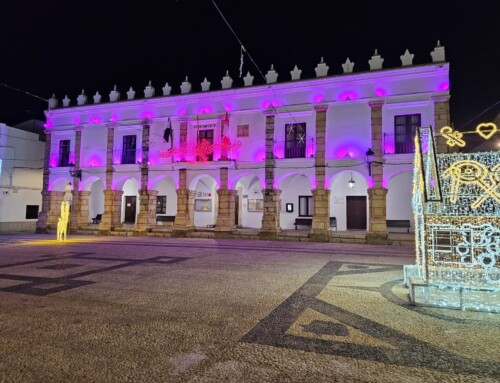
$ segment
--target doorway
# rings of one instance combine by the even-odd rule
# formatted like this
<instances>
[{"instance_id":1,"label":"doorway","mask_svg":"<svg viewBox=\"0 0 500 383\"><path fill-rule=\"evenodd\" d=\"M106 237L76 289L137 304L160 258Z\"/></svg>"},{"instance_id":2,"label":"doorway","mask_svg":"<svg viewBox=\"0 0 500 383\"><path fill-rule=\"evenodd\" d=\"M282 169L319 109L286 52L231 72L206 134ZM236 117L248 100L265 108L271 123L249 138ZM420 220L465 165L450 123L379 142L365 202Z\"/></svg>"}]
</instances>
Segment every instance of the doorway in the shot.
<instances>
[{"instance_id":1,"label":"doorway","mask_svg":"<svg viewBox=\"0 0 500 383\"><path fill-rule=\"evenodd\" d=\"M237 191L235 194L235 225L238 226L239 224L239 196Z\"/></svg>"},{"instance_id":2,"label":"doorway","mask_svg":"<svg viewBox=\"0 0 500 383\"><path fill-rule=\"evenodd\" d=\"M367 207L366 196L346 196L346 218L347 230L367 230Z\"/></svg>"},{"instance_id":3,"label":"doorway","mask_svg":"<svg viewBox=\"0 0 500 383\"><path fill-rule=\"evenodd\" d=\"M136 212L136 201L137 197L135 196L125 196L125 214L124 223L135 224Z\"/></svg>"}]
</instances>

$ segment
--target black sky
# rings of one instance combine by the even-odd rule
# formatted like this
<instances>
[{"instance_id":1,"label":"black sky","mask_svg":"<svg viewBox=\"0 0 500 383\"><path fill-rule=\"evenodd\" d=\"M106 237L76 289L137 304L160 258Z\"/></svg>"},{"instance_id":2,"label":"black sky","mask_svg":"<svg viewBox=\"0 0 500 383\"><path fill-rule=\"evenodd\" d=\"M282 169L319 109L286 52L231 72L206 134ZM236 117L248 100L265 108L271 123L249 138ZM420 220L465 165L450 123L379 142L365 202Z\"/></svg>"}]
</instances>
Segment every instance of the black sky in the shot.
<instances>
[{"instance_id":1,"label":"black sky","mask_svg":"<svg viewBox=\"0 0 500 383\"><path fill-rule=\"evenodd\" d=\"M179 93L179 85L187 74L196 91L205 76L212 82L212 89L220 89L220 81L227 68L238 86L242 81L237 78L240 58L240 47L215 9L211 0L120 0L112 1L0 0L0 81L47 98L53 93L61 100L66 93L74 101L84 88L89 98L98 90L106 101L114 83L123 94L131 85L142 98L142 91L150 79L159 93L167 80L173 88L173 93ZM302 78L314 78L314 68L322 55L330 68L329 74L341 73L341 65L348 57L355 62L354 72L367 70L369 59L376 47L384 58L384 68L401 66L399 57L407 47L415 55L414 64L431 63L430 53L439 38L446 49L446 58L451 67L451 108L452 120L458 128L500 99L500 4L497 0L439 0L307 1L215 0L263 72L267 72L272 62L280 75L279 80L288 80L290 71L296 63L302 70ZM47 104L0 86L0 121L12 124L41 115ZM250 70L255 77L255 84L263 82L246 57L244 71ZM492 119L500 110L499 104L479 120Z\"/></svg>"}]
</instances>

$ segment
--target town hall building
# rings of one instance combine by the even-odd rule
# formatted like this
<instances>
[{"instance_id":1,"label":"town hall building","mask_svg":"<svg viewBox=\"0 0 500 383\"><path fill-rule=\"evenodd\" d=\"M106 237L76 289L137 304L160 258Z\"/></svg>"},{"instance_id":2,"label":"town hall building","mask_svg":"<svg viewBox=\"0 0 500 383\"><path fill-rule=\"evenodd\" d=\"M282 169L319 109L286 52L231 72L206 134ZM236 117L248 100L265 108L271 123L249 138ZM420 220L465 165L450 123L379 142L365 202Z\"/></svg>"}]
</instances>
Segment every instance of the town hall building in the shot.
<instances>
[{"instance_id":1,"label":"town hall building","mask_svg":"<svg viewBox=\"0 0 500 383\"><path fill-rule=\"evenodd\" d=\"M242 228L257 229L261 238L276 238L282 230L308 230L310 240L328 241L332 230L365 232L368 242L385 241L392 221L409 222L404 231L413 231L413 215L411 206L414 136L417 126L432 126L436 131L449 124L449 65L445 60L444 48L438 43L431 53L431 64L413 65L413 55L407 50L401 57L402 67L383 69L383 57L376 51L369 61L369 71L354 72L354 63L348 59L342 66L343 73L329 74L330 67L323 60L315 67L316 78L301 80L301 70L296 67L286 75L279 74L272 66L266 75L266 84L254 85L250 72L243 79L233 80L228 72L214 91L206 78L200 87L191 84L187 78L174 93L168 83L158 92L150 82L139 99L131 87L126 93L113 89L105 99L97 92L90 103L83 91L73 103L66 95L60 106L53 96L47 112L42 211L36 229L41 232L56 228L65 187L71 182L73 191L70 225L73 231L91 226L104 235L116 230L128 230L136 235L145 235L156 230L167 230L174 236L187 236L198 228L212 228L215 237L226 237ZM438 141L438 150L446 150Z\"/></svg>"}]
</instances>

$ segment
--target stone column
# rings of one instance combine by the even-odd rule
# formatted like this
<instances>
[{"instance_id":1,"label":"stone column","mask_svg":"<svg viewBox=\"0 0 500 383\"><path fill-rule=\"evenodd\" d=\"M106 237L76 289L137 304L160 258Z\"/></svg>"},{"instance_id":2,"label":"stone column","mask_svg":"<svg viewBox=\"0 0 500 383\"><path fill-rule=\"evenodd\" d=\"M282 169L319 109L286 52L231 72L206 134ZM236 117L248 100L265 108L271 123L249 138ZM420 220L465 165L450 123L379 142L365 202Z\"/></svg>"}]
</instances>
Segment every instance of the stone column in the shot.
<instances>
[{"instance_id":1,"label":"stone column","mask_svg":"<svg viewBox=\"0 0 500 383\"><path fill-rule=\"evenodd\" d=\"M274 108L270 108L264 112L266 119L266 141L265 178L265 188L263 191L263 200L264 208L261 229L258 235L263 239L276 239L280 230L280 200L281 190L277 189L274 189L275 173L274 141L274 124L276 111Z\"/></svg>"},{"instance_id":2,"label":"stone column","mask_svg":"<svg viewBox=\"0 0 500 383\"><path fill-rule=\"evenodd\" d=\"M194 198L197 192L187 189L187 169L179 169L179 188L177 191L177 213L172 234L173 237L186 237L189 231L193 231L195 229L194 222Z\"/></svg>"},{"instance_id":3,"label":"stone column","mask_svg":"<svg viewBox=\"0 0 500 383\"><path fill-rule=\"evenodd\" d=\"M180 148L186 145L187 145L187 138L188 128L187 130L188 124L188 120L187 118L186 118L179 119L180 128L179 131L179 146ZM180 160L184 161L187 159L183 156Z\"/></svg>"},{"instance_id":4,"label":"stone column","mask_svg":"<svg viewBox=\"0 0 500 383\"><path fill-rule=\"evenodd\" d=\"M42 192L42 207L36 226L36 233L47 233L47 222L49 214L51 207L51 192L49 191L50 169L50 158L51 150L52 132L49 130L45 130L46 138L45 144L44 163L43 171Z\"/></svg>"},{"instance_id":5,"label":"stone column","mask_svg":"<svg viewBox=\"0 0 500 383\"><path fill-rule=\"evenodd\" d=\"M53 191L50 194L50 208L47 219L47 230L56 230L58 221L60 217L61 211L61 204L63 201L65 192Z\"/></svg>"},{"instance_id":6,"label":"stone column","mask_svg":"<svg viewBox=\"0 0 500 383\"><path fill-rule=\"evenodd\" d=\"M69 226L69 232L72 233L76 232L79 229L80 225L81 208L80 203L80 178L74 175L72 182L73 190L73 199L70 213ZM74 146L75 154L75 169L81 171L81 139L83 128L83 126L78 126L74 128L75 134L75 142Z\"/></svg>"},{"instance_id":7,"label":"stone column","mask_svg":"<svg viewBox=\"0 0 500 383\"><path fill-rule=\"evenodd\" d=\"M318 241L329 242L329 218L330 214L329 207L330 190L325 189L325 181L326 165L325 156L326 134L326 114L328 107L327 105L315 105L316 115L316 142L315 171L316 189L312 190L313 198L313 216L311 233L310 238L314 241Z\"/></svg>"},{"instance_id":8,"label":"stone column","mask_svg":"<svg viewBox=\"0 0 500 383\"><path fill-rule=\"evenodd\" d=\"M139 192L139 211L134 229L134 235L146 235L146 232L151 230L151 229L156 223L156 197L158 193L157 191L149 190L148 186L149 180L149 141L151 121L146 119L143 123L142 138L142 149L141 172L141 188Z\"/></svg>"},{"instance_id":9,"label":"stone column","mask_svg":"<svg viewBox=\"0 0 500 383\"><path fill-rule=\"evenodd\" d=\"M382 112L383 102L370 102L369 105L371 109L371 143L374 154L373 163L368 165L371 169L371 179L372 187L368 189L369 199L369 230L366 238L368 243L386 243L388 238L386 219L386 201L387 189L383 188L383 153Z\"/></svg>"},{"instance_id":10,"label":"stone column","mask_svg":"<svg viewBox=\"0 0 500 383\"><path fill-rule=\"evenodd\" d=\"M231 231L236 228L235 218L236 219L235 209L236 195L237 191L235 190L228 189L228 168L220 168L220 189L217 190L218 198L218 213L216 222L215 233L215 238L229 238Z\"/></svg>"},{"instance_id":11,"label":"stone column","mask_svg":"<svg viewBox=\"0 0 500 383\"><path fill-rule=\"evenodd\" d=\"M433 132L438 135L442 127L446 126L450 126L450 112L449 103L450 95L444 95L442 96L432 96L432 100L434 101L434 121L435 127ZM437 153L445 153L453 151L458 151L458 147L456 146L452 148L446 144L446 139L440 136L436 137L436 147Z\"/></svg>"},{"instance_id":12,"label":"stone column","mask_svg":"<svg viewBox=\"0 0 500 383\"><path fill-rule=\"evenodd\" d=\"M99 225L99 234L109 235L113 228L121 226L121 197L123 193L122 191L116 191L112 190L113 177L114 173L113 163L114 141L114 136L116 125L116 123L111 123L106 125L107 129L107 144L106 167L106 184L104 192L105 201L104 206L104 211L102 215L101 222ZM118 197L119 199L119 207L116 206Z\"/></svg>"}]
</instances>

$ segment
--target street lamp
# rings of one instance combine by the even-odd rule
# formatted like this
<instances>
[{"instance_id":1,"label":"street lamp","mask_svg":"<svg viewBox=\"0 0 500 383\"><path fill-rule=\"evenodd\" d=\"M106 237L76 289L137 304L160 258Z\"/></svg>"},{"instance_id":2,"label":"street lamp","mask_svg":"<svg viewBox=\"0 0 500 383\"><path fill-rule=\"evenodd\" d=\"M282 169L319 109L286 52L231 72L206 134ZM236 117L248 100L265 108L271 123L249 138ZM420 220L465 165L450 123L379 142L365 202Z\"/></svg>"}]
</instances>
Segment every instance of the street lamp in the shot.
<instances>
[{"instance_id":1,"label":"street lamp","mask_svg":"<svg viewBox=\"0 0 500 383\"><path fill-rule=\"evenodd\" d=\"M352 175L352 171L351 174L351 178L348 182L349 189L350 188L352 189L355 185L355 180L354 182Z\"/></svg>"},{"instance_id":2,"label":"street lamp","mask_svg":"<svg viewBox=\"0 0 500 383\"><path fill-rule=\"evenodd\" d=\"M70 176L73 177L77 177L81 182L82 177L82 173L81 169L75 169L75 164L71 162L68 164Z\"/></svg>"},{"instance_id":3,"label":"street lamp","mask_svg":"<svg viewBox=\"0 0 500 383\"><path fill-rule=\"evenodd\" d=\"M373 160L375 153L371 150L373 149L369 148L366 153L366 158L368 166L369 176L371 176L371 166L374 161Z\"/></svg>"}]
</instances>

